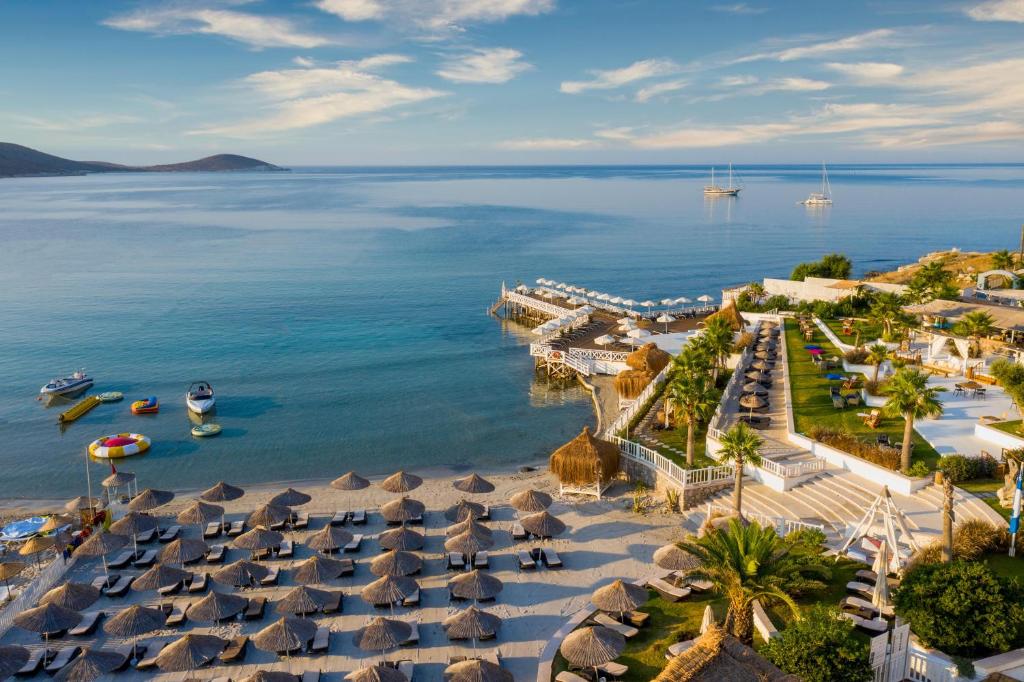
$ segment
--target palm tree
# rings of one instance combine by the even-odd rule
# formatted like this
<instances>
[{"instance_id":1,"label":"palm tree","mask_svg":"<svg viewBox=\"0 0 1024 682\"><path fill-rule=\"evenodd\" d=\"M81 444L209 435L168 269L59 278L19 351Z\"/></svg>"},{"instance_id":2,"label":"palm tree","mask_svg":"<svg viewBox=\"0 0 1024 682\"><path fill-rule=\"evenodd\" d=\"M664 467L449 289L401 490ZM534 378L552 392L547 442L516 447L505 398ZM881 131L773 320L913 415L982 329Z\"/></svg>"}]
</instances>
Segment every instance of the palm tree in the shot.
<instances>
[{"instance_id":1,"label":"palm tree","mask_svg":"<svg viewBox=\"0 0 1024 682\"><path fill-rule=\"evenodd\" d=\"M995 321L992 315L984 311L975 311L964 314L954 326L954 332L970 339L972 343L972 347L977 351L980 347L980 339L988 336L996 331Z\"/></svg>"},{"instance_id":2,"label":"palm tree","mask_svg":"<svg viewBox=\"0 0 1024 682\"><path fill-rule=\"evenodd\" d=\"M992 254L992 268L998 270L1012 270L1014 265L1015 259L1013 254L1009 250L1003 249Z\"/></svg>"},{"instance_id":3,"label":"palm tree","mask_svg":"<svg viewBox=\"0 0 1024 682\"><path fill-rule=\"evenodd\" d=\"M681 411L687 426L686 462L689 467L694 465L694 443L697 424L710 418L718 404L719 394L707 373L693 374L680 373L674 377L670 385L668 402Z\"/></svg>"},{"instance_id":4,"label":"palm tree","mask_svg":"<svg viewBox=\"0 0 1024 682\"><path fill-rule=\"evenodd\" d=\"M697 337L685 345L680 353L673 360L673 373L677 375L686 375L691 376L708 374L712 369L713 363L705 346L697 341L701 338Z\"/></svg>"},{"instance_id":5,"label":"palm tree","mask_svg":"<svg viewBox=\"0 0 1024 682\"><path fill-rule=\"evenodd\" d=\"M877 343L867 347L868 354L866 359L868 363L874 367L872 382L877 384L880 367L889 357L890 353L889 349L885 344Z\"/></svg>"},{"instance_id":6,"label":"palm tree","mask_svg":"<svg viewBox=\"0 0 1024 682\"><path fill-rule=\"evenodd\" d=\"M885 292L876 296L868 314L869 320L883 327L883 336L888 340L892 340L894 330L897 326L909 323L909 317L903 310L904 300L897 294Z\"/></svg>"},{"instance_id":7,"label":"palm tree","mask_svg":"<svg viewBox=\"0 0 1024 682\"><path fill-rule=\"evenodd\" d=\"M732 351L734 342L734 334L731 324L725 319L721 317L714 317L708 322L700 336L701 344L710 355L713 361L713 376L717 383L719 369L725 365L725 360Z\"/></svg>"},{"instance_id":8,"label":"palm tree","mask_svg":"<svg viewBox=\"0 0 1024 682\"><path fill-rule=\"evenodd\" d=\"M758 467L761 463L761 457L759 449L764 442L746 423L741 421L728 430L720 439L719 461L727 464L731 462L734 464L734 508L737 514L742 516L742 482L744 465L748 463Z\"/></svg>"},{"instance_id":9,"label":"palm tree","mask_svg":"<svg viewBox=\"0 0 1024 682\"><path fill-rule=\"evenodd\" d=\"M751 282L746 287L746 289L755 303L760 303L761 299L766 295L766 291L762 283L758 282Z\"/></svg>"},{"instance_id":10,"label":"palm tree","mask_svg":"<svg viewBox=\"0 0 1024 682\"><path fill-rule=\"evenodd\" d=\"M830 573L827 568L803 557L798 559L790 555L789 547L772 528L753 523L746 525L738 519L731 519L727 528L710 530L698 539L690 538L680 541L679 546L700 562L696 567L682 572L686 578L711 581L716 591L727 598L729 605L725 628L734 636L746 643L751 643L753 635L753 617L752 606L755 599L777 600L786 605L796 620L802 616L787 588L798 582L805 588L824 588L820 578L828 578ZM803 574L814 576L819 580L807 580Z\"/></svg>"},{"instance_id":11,"label":"palm tree","mask_svg":"<svg viewBox=\"0 0 1024 682\"><path fill-rule=\"evenodd\" d=\"M910 467L911 448L914 431L914 420L923 417L939 417L943 411L943 405L937 396L944 388L927 386L928 375L908 367L899 370L889 381L885 389L888 398L884 408L890 416L902 416L905 420L901 459L901 468L906 472Z\"/></svg>"}]
</instances>

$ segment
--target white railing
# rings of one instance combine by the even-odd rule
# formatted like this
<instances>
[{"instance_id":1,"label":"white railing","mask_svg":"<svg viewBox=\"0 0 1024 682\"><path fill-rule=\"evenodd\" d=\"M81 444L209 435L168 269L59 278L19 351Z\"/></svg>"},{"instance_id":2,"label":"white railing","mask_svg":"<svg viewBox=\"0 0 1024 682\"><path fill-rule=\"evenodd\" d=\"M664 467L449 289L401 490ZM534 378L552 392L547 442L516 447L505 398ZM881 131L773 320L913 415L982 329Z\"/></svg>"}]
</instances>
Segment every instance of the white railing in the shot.
<instances>
[{"instance_id":1,"label":"white railing","mask_svg":"<svg viewBox=\"0 0 1024 682\"><path fill-rule=\"evenodd\" d=\"M817 457L813 460L784 464L768 459L762 457L759 468L782 478L794 478L813 473L824 471L825 467L825 461Z\"/></svg>"},{"instance_id":2,"label":"white railing","mask_svg":"<svg viewBox=\"0 0 1024 682\"><path fill-rule=\"evenodd\" d=\"M756 522L763 527L773 527L781 538L791 532L802 529L813 529L825 532L824 525L805 522L778 516L771 516L757 512L744 510L743 517ZM730 506L709 502L707 506L707 515L709 519L714 510L730 515L734 513L734 509Z\"/></svg>"},{"instance_id":3,"label":"white railing","mask_svg":"<svg viewBox=\"0 0 1024 682\"><path fill-rule=\"evenodd\" d=\"M42 570L20 594L0 611L0 637L13 625L13 620L18 614L35 606L39 598L56 584L75 563L75 557L70 558L66 562L59 554L47 567Z\"/></svg>"},{"instance_id":4,"label":"white railing","mask_svg":"<svg viewBox=\"0 0 1024 682\"><path fill-rule=\"evenodd\" d=\"M573 309L561 307L552 303L543 302L529 296L512 291L504 291L505 300L539 311L557 318L573 313Z\"/></svg>"},{"instance_id":5,"label":"white railing","mask_svg":"<svg viewBox=\"0 0 1024 682\"><path fill-rule=\"evenodd\" d=\"M624 362L628 356L629 352L598 349L572 348L567 349L570 356L593 360L600 360L614 362Z\"/></svg>"},{"instance_id":6,"label":"white railing","mask_svg":"<svg viewBox=\"0 0 1024 682\"><path fill-rule=\"evenodd\" d=\"M637 397L614 421L605 431L605 438L609 440L628 425L644 406L655 394L666 379L673 364L669 363L666 367L662 369Z\"/></svg>"},{"instance_id":7,"label":"white railing","mask_svg":"<svg viewBox=\"0 0 1024 682\"><path fill-rule=\"evenodd\" d=\"M590 376L592 373L592 366L590 361L572 356L568 354L562 354L561 359L563 363L583 376Z\"/></svg>"},{"instance_id":8,"label":"white railing","mask_svg":"<svg viewBox=\"0 0 1024 682\"><path fill-rule=\"evenodd\" d=\"M680 487L704 485L725 480L731 480L733 476L732 466L720 466L697 469L684 469L654 450L633 441L614 436L609 439L619 447L621 455L631 460L664 474Z\"/></svg>"}]
</instances>

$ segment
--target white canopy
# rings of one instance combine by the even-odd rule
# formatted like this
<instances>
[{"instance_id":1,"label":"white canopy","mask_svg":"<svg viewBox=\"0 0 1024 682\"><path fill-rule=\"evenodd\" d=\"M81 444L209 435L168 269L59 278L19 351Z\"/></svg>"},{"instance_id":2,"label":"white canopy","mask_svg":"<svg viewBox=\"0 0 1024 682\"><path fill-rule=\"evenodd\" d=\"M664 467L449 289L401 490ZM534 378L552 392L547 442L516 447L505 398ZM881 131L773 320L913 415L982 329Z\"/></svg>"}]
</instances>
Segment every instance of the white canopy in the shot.
<instances>
[{"instance_id":1,"label":"white canopy","mask_svg":"<svg viewBox=\"0 0 1024 682\"><path fill-rule=\"evenodd\" d=\"M657 322L667 324L675 321L677 319L672 316L666 313L661 314L656 320Z\"/></svg>"},{"instance_id":2,"label":"white canopy","mask_svg":"<svg viewBox=\"0 0 1024 682\"><path fill-rule=\"evenodd\" d=\"M660 301L661 306L669 306L674 304L678 302L681 302L676 299L669 298L665 298Z\"/></svg>"},{"instance_id":3,"label":"white canopy","mask_svg":"<svg viewBox=\"0 0 1024 682\"><path fill-rule=\"evenodd\" d=\"M616 341L615 337L606 334L598 337L594 341L594 343L601 346L612 344Z\"/></svg>"},{"instance_id":4,"label":"white canopy","mask_svg":"<svg viewBox=\"0 0 1024 682\"><path fill-rule=\"evenodd\" d=\"M633 329L627 332L627 337L634 339L638 339L645 338L651 336L651 332L645 329L637 328L638 329Z\"/></svg>"},{"instance_id":5,"label":"white canopy","mask_svg":"<svg viewBox=\"0 0 1024 682\"><path fill-rule=\"evenodd\" d=\"M674 301L675 304L683 304L692 303L691 299L688 298L684 296L677 298Z\"/></svg>"},{"instance_id":6,"label":"white canopy","mask_svg":"<svg viewBox=\"0 0 1024 682\"><path fill-rule=\"evenodd\" d=\"M705 303L715 301L713 300L715 299L708 295L702 295L697 298L697 301Z\"/></svg>"}]
</instances>

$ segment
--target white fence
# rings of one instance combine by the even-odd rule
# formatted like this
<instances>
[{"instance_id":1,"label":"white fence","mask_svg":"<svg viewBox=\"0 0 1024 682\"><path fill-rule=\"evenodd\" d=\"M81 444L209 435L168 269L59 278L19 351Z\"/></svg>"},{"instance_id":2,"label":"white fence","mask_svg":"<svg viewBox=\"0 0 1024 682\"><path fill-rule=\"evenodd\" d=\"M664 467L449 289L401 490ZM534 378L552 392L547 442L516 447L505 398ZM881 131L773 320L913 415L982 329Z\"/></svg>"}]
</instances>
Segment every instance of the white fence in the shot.
<instances>
[{"instance_id":1,"label":"white fence","mask_svg":"<svg viewBox=\"0 0 1024 682\"><path fill-rule=\"evenodd\" d=\"M671 370L672 364L668 363L641 392L631 405L627 407L605 431L605 439L612 441L619 431L624 429L661 387Z\"/></svg>"},{"instance_id":2,"label":"white fence","mask_svg":"<svg viewBox=\"0 0 1024 682\"><path fill-rule=\"evenodd\" d=\"M617 436L613 436L608 439L618 445L622 456L664 474L680 487L697 486L731 479L734 474L731 466L720 466L695 469L684 469L654 450Z\"/></svg>"},{"instance_id":3,"label":"white fence","mask_svg":"<svg viewBox=\"0 0 1024 682\"><path fill-rule=\"evenodd\" d=\"M599 349L569 348L567 352L569 356L576 357L583 359L598 360L613 362L625 362L630 352L622 351L615 351Z\"/></svg>"},{"instance_id":4,"label":"white fence","mask_svg":"<svg viewBox=\"0 0 1024 682\"><path fill-rule=\"evenodd\" d=\"M814 529L824 532L824 525L811 523L783 517L771 516L756 512L744 510L742 515L747 519L755 521L763 527L773 527L780 537L797 530L806 529ZM707 506L707 514L709 518L714 511L730 514L734 513L734 508L725 505L709 502Z\"/></svg>"},{"instance_id":5,"label":"white fence","mask_svg":"<svg viewBox=\"0 0 1024 682\"><path fill-rule=\"evenodd\" d=\"M70 558L66 562L59 554L47 567L43 569L23 591L0 611L0 637L12 626L13 620L18 614L35 606L38 599L56 584L75 563L75 557Z\"/></svg>"},{"instance_id":6,"label":"white fence","mask_svg":"<svg viewBox=\"0 0 1024 682\"><path fill-rule=\"evenodd\" d=\"M503 294L506 301L527 307L552 316L558 318L572 313L573 309L559 306L552 303L541 301L529 296L512 291L505 291Z\"/></svg>"},{"instance_id":7,"label":"white fence","mask_svg":"<svg viewBox=\"0 0 1024 682\"><path fill-rule=\"evenodd\" d=\"M762 458L759 468L782 478L797 478L809 474L824 471L825 467L825 460L818 458L812 460L802 461L794 463L782 464L766 458Z\"/></svg>"}]
</instances>

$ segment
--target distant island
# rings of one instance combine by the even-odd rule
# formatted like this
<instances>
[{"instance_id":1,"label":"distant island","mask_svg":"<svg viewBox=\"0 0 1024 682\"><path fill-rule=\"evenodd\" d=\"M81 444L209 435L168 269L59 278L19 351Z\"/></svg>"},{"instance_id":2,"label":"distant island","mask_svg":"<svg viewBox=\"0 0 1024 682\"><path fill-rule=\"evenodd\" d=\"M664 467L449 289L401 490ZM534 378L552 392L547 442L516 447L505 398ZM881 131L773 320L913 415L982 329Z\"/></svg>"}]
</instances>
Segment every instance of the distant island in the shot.
<instances>
[{"instance_id":1,"label":"distant island","mask_svg":"<svg viewBox=\"0 0 1024 682\"><path fill-rule=\"evenodd\" d=\"M230 154L220 154L180 163L146 166L132 166L96 161L76 161L48 154L17 144L0 142L0 178L15 177L80 175L90 173L129 172L175 172L284 171L289 170L254 158Z\"/></svg>"}]
</instances>

